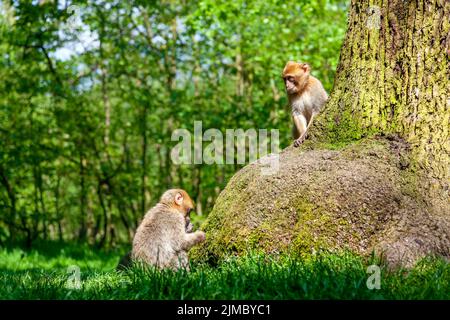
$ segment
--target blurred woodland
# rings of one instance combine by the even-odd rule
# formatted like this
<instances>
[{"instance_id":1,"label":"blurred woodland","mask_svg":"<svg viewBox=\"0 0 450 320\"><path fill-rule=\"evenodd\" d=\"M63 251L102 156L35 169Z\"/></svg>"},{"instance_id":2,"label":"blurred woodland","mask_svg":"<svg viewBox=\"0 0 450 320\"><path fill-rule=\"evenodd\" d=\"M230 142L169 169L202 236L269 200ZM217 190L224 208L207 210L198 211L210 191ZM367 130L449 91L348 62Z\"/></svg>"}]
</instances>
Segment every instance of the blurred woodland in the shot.
<instances>
[{"instance_id":1,"label":"blurred woodland","mask_svg":"<svg viewBox=\"0 0 450 320\"><path fill-rule=\"evenodd\" d=\"M0 243L22 241L31 247L36 240L86 241L100 247L107 247L130 240L142 216L166 189L177 186L186 189L196 202L197 208L194 218L197 225L205 219L220 192L241 165L174 165L170 158L170 150L178 142L170 141L174 129L184 128L192 132L195 121L202 121L203 129L280 129L281 149L291 142L290 114L281 78L282 69L287 60L309 62L313 74L320 79L329 93L332 87L340 49L346 30L348 1L321 0L288 2L279 0L191 1L20 1L2 0L0 7Z\"/></svg>"}]
</instances>

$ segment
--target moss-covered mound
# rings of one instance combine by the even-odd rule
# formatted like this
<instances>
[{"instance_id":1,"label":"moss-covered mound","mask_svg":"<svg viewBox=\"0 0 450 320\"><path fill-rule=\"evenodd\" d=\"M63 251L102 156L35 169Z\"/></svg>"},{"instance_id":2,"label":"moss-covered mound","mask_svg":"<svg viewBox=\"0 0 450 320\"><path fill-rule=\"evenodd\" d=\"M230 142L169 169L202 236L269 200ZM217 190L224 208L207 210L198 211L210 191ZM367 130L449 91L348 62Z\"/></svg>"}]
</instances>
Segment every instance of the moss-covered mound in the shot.
<instances>
[{"instance_id":1,"label":"moss-covered mound","mask_svg":"<svg viewBox=\"0 0 450 320\"><path fill-rule=\"evenodd\" d=\"M267 253L277 253L293 250L301 254L309 254L319 250L348 250L369 256L373 251L383 255L389 264L409 266L425 255L438 255L450 257L450 207L443 188L437 187L431 199L429 188L422 187L433 183L417 178L418 174L409 170L408 147L404 142L394 139L378 139L363 140L338 150L308 149L308 143L300 148L287 147L280 155L280 170L272 175L261 175L262 164L255 162L241 169L230 181L218 198L214 208L201 228L207 233L207 241L191 251L191 258L200 260L217 261L229 254L241 255L250 250L261 250Z\"/></svg>"}]
</instances>

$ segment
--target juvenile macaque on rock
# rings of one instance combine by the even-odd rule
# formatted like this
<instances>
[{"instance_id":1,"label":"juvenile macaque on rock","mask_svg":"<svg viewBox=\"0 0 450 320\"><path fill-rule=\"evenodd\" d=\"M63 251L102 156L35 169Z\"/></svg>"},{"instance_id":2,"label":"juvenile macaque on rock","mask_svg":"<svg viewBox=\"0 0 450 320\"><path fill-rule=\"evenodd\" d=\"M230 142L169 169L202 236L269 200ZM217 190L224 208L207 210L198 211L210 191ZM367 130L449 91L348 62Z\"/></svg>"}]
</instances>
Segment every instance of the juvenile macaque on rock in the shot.
<instances>
[{"instance_id":1,"label":"juvenile macaque on rock","mask_svg":"<svg viewBox=\"0 0 450 320\"><path fill-rule=\"evenodd\" d=\"M310 74L310 66L305 63L300 63L289 61L286 65L283 71L282 77L284 81L289 103L292 109L292 114L294 125L293 130L294 142L294 146L298 147L306 139L308 130L312 123L314 118L320 111L323 105L327 102L328 96L321 82Z\"/></svg>"}]
</instances>

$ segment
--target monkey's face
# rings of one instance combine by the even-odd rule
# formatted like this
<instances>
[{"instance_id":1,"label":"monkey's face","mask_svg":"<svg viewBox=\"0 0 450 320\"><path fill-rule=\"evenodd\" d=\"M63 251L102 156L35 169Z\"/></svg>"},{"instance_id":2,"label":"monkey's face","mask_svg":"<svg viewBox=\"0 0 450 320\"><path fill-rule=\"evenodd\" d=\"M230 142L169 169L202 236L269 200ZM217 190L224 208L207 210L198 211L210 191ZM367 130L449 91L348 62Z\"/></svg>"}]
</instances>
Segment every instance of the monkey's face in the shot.
<instances>
[{"instance_id":1,"label":"monkey's face","mask_svg":"<svg viewBox=\"0 0 450 320\"><path fill-rule=\"evenodd\" d=\"M300 91L308 81L310 69L308 65L304 63L300 63L289 61L284 68L282 77L285 85L286 91L289 95L299 93Z\"/></svg>"},{"instance_id":2,"label":"monkey's face","mask_svg":"<svg viewBox=\"0 0 450 320\"><path fill-rule=\"evenodd\" d=\"M286 92L289 94L294 94L298 92L299 91L298 86L298 82L294 76L290 75L287 75L283 77L283 79L285 84Z\"/></svg>"},{"instance_id":3,"label":"monkey's face","mask_svg":"<svg viewBox=\"0 0 450 320\"><path fill-rule=\"evenodd\" d=\"M183 214L186 222L186 232L191 232L193 227L190 221L190 214L193 210L194 208L194 204L192 200L189 196L184 190L180 190L175 196L174 203Z\"/></svg>"},{"instance_id":4,"label":"monkey's face","mask_svg":"<svg viewBox=\"0 0 450 320\"><path fill-rule=\"evenodd\" d=\"M174 200L175 204L185 215L189 215L192 210L193 210L194 206L192 199L189 196L185 191L180 191L175 195L175 199Z\"/></svg>"},{"instance_id":5,"label":"monkey's face","mask_svg":"<svg viewBox=\"0 0 450 320\"><path fill-rule=\"evenodd\" d=\"M194 208L194 204L192 200L185 190L179 189L170 189L165 192L161 197L159 203L167 205L175 209L182 214L185 221L185 229L187 233L192 232L193 226L190 220L190 214Z\"/></svg>"}]
</instances>

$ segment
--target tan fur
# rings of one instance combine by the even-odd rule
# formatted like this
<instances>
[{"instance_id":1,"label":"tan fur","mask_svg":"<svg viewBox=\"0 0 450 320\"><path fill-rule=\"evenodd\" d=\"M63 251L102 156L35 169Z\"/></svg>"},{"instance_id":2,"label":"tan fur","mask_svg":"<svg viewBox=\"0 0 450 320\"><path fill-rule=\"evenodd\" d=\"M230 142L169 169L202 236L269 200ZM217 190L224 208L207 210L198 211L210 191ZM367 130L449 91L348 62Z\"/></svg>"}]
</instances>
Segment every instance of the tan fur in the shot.
<instances>
[{"instance_id":1,"label":"tan fur","mask_svg":"<svg viewBox=\"0 0 450 320\"><path fill-rule=\"evenodd\" d=\"M133 242L133 247L131 256L134 261L139 261L162 268L169 268L173 269L184 268L189 269L187 253L191 247L205 240L205 235L202 231L197 231L193 233L186 232L188 214L190 209L194 207L193 202L189 196L184 190L178 189L172 189L167 191L162 195L159 203L147 212L143 220L137 230ZM175 198L178 193L182 194L183 198L183 202L180 206L175 203Z\"/></svg>"},{"instance_id":2,"label":"tan fur","mask_svg":"<svg viewBox=\"0 0 450 320\"><path fill-rule=\"evenodd\" d=\"M284 68L282 77L285 83L286 90L288 97L289 103L292 109L292 115L294 124L293 135L295 140L293 145L297 146L300 145L306 137L307 131L312 123L314 116L318 114L328 98L328 96L321 83L318 79L310 75L310 68L308 64L289 61Z\"/></svg>"}]
</instances>

